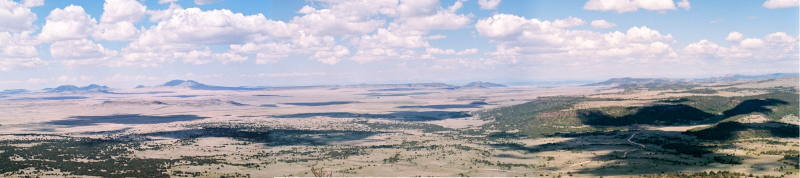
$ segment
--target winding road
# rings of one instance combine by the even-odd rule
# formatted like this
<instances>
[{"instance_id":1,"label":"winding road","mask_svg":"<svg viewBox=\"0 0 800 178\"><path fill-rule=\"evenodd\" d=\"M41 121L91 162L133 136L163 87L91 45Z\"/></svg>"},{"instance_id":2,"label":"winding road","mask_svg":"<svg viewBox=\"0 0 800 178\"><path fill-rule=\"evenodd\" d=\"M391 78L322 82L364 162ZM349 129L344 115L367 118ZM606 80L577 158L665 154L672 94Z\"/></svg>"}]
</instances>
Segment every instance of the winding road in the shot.
<instances>
[{"instance_id":1,"label":"winding road","mask_svg":"<svg viewBox=\"0 0 800 178\"><path fill-rule=\"evenodd\" d=\"M626 158L628 153L631 152L645 148L646 146L642 144L634 142L631 139L639 132L635 133L628 138L627 141L632 144L635 145L641 146L641 148L634 149L626 151L623 156L622 158ZM568 168L591 162L591 160L586 160L588 161L585 161L561 168L562 169Z\"/></svg>"},{"instance_id":2,"label":"winding road","mask_svg":"<svg viewBox=\"0 0 800 178\"><path fill-rule=\"evenodd\" d=\"M628 153L634 151L645 148L645 145L631 141L632 138L637 134L639 133L634 133L627 141L632 144L634 144L642 147L642 148L630 150L625 152L622 158L626 158Z\"/></svg>"}]
</instances>

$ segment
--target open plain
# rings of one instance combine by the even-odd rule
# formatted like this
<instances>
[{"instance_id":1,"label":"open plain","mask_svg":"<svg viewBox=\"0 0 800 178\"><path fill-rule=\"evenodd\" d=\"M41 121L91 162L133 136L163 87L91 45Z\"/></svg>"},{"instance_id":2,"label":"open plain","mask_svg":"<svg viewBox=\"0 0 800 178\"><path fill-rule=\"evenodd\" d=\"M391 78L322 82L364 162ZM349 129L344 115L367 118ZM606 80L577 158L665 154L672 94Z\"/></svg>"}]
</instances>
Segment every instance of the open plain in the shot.
<instances>
[{"instance_id":1,"label":"open plain","mask_svg":"<svg viewBox=\"0 0 800 178\"><path fill-rule=\"evenodd\" d=\"M620 88L615 85L541 87L529 86L495 87L445 87L434 85L364 85L272 88L240 90L209 90L160 86L102 91L40 92L24 92L7 95L0 99L0 172L4 177L92 177L251 177L316 176L314 172L330 176L400 176L613 177L684 175L702 176L712 174L744 176L798 176L798 77L784 78L678 88Z\"/></svg>"}]
</instances>

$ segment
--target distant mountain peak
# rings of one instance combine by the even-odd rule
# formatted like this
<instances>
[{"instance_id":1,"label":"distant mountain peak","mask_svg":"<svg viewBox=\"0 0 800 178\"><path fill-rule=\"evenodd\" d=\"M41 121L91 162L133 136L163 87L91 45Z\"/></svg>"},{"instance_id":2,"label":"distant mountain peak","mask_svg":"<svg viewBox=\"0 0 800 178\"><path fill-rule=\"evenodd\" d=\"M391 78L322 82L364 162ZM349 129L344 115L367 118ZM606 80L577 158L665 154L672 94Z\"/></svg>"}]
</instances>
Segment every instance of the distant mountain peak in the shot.
<instances>
[{"instance_id":1,"label":"distant mountain peak","mask_svg":"<svg viewBox=\"0 0 800 178\"><path fill-rule=\"evenodd\" d=\"M687 87L699 86L700 83L727 82L736 81L747 81L788 77L795 77L799 75L798 73L772 73L774 74L754 75L728 74L723 77L697 78L693 79L685 78L677 78L673 79L665 78L633 78L629 77L621 78L612 78L602 82L583 85L584 86L619 85L615 88L621 88L625 89L630 88L638 88L642 87L655 88L664 88Z\"/></svg>"},{"instance_id":2,"label":"distant mountain peak","mask_svg":"<svg viewBox=\"0 0 800 178\"><path fill-rule=\"evenodd\" d=\"M259 88L237 87L230 87L218 86L208 85L191 80L179 80L175 79L177 80L172 80L165 83L161 85L155 86L155 88L177 88L181 89L204 90L259 90L264 88Z\"/></svg>"},{"instance_id":3,"label":"distant mountain peak","mask_svg":"<svg viewBox=\"0 0 800 178\"><path fill-rule=\"evenodd\" d=\"M464 86L465 87L479 87L483 88L492 87L507 87L507 86L500 84L488 82L475 81L477 82L472 82Z\"/></svg>"},{"instance_id":4,"label":"distant mountain peak","mask_svg":"<svg viewBox=\"0 0 800 178\"><path fill-rule=\"evenodd\" d=\"M62 85L53 89L51 89L47 92L55 93L66 92L104 92L110 89L108 88L110 87L94 84L90 84L90 85L83 87L78 87L74 85Z\"/></svg>"}]
</instances>

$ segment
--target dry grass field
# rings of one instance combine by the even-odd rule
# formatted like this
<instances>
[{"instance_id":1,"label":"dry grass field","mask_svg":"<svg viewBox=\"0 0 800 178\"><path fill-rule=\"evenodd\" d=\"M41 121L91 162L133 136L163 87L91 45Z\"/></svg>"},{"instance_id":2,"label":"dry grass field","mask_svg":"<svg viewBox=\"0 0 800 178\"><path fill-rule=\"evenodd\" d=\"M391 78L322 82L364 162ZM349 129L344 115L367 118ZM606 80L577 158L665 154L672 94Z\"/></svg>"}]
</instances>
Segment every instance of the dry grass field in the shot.
<instances>
[{"instance_id":1,"label":"dry grass field","mask_svg":"<svg viewBox=\"0 0 800 178\"><path fill-rule=\"evenodd\" d=\"M378 176L561 177L610 177L728 171L764 176L798 176L798 140L796 132L783 135L783 128L798 128L797 109L784 111L779 107L796 104L798 81L795 77L763 81L746 82L724 86L702 86L719 92L710 95L686 92L698 88L663 90L610 90L608 86L462 88L458 89L428 88L397 89L368 87L233 91L219 91L151 88L118 90L104 93L21 93L0 99L0 173L5 177L312 177L312 168L321 168L335 176ZM645 122L641 118L651 117L650 110L671 114L676 109L685 113L704 112L702 116ZM795 101L725 98L755 96L778 92L776 87L790 88ZM722 122L744 124L721 139L699 136L694 133L724 128ZM701 105L704 98L717 97L734 104L716 113L716 107ZM591 119L634 120L634 124L610 125L599 124Z\"/></svg>"}]
</instances>

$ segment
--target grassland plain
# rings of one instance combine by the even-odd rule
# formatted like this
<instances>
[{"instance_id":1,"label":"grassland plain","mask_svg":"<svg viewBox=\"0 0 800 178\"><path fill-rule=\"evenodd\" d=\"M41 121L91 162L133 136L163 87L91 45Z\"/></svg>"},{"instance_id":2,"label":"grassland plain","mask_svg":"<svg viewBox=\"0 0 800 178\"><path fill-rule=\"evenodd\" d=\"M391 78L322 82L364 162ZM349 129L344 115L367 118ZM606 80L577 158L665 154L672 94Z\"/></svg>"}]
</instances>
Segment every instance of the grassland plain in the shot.
<instances>
[{"instance_id":1,"label":"grassland plain","mask_svg":"<svg viewBox=\"0 0 800 178\"><path fill-rule=\"evenodd\" d=\"M315 176L313 169L327 171L333 176L408 176L605 177L744 177L797 176L799 155L798 100L797 77L747 82L681 85L626 86L623 91L612 85L559 87L447 88L423 87L395 88L308 88L277 90L219 91L134 89L107 93L22 93L0 98L0 134L0 174L5 177L248 177ZM67 99L32 99L30 98L71 97Z\"/></svg>"}]
</instances>

